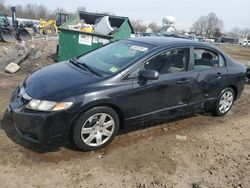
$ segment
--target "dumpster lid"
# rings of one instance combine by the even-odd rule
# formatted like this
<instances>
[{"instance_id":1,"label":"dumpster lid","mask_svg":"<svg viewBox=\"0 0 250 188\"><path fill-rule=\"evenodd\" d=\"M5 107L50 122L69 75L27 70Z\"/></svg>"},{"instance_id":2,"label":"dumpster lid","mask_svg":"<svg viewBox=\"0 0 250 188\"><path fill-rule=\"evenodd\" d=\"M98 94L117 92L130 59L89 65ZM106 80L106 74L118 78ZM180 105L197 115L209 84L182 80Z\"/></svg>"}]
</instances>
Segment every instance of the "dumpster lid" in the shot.
<instances>
[{"instance_id":1,"label":"dumpster lid","mask_svg":"<svg viewBox=\"0 0 250 188\"><path fill-rule=\"evenodd\" d=\"M100 13L95 13L83 11L79 11L78 13L79 17L84 19L84 18L88 20L85 21L89 21L93 23L91 24L94 24L94 20L93 19L97 18L95 17L100 17L109 16L110 21L115 20L119 22L125 22L123 21L127 20L128 24L131 29L131 33L134 34L134 30L132 25L128 17L124 17L120 16L112 15ZM65 28L62 24L62 26L58 28L61 29L65 29Z\"/></svg>"},{"instance_id":2,"label":"dumpster lid","mask_svg":"<svg viewBox=\"0 0 250 188\"><path fill-rule=\"evenodd\" d=\"M120 16L113 15L101 13L95 13L84 11L79 11L79 14L82 14L80 13L84 14L95 15L103 17L105 16L109 16L111 18L122 19L127 20L130 27L132 31L131 30L132 34L134 34L134 30L132 25L128 17Z\"/></svg>"}]
</instances>

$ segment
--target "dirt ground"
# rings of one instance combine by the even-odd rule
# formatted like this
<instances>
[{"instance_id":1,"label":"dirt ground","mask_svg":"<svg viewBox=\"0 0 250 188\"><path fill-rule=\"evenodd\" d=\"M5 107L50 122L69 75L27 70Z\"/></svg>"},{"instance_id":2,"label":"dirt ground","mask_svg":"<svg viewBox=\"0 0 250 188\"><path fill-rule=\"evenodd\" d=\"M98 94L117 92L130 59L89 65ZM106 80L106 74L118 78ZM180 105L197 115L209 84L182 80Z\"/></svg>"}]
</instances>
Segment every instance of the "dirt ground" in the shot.
<instances>
[{"instance_id":1,"label":"dirt ground","mask_svg":"<svg viewBox=\"0 0 250 188\"><path fill-rule=\"evenodd\" d=\"M1 126L8 126L8 131L0 129L0 187L97 187L106 188L113 187L117 188L122 187L149 188L154 187L164 188L171 187L183 188L188 187L194 188L227 187L250 188L250 85L246 85L243 95L234 105L231 111L224 117L214 117L210 115L196 115L173 122L154 126L149 128L120 135L105 149L93 152L80 152L67 145L54 149L32 144L22 139L16 134L11 125L4 123L3 115L12 91L27 75L43 66L53 63L53 61L49 56L55 52L57 42L51 41L38 40L29 43L36 44L36 53L40 54L39 59L27 59L21 66L21 70L12 76L0 69L0 112ZM250 48L246 48L234 46L221 47L238 61L245 63L250 62ZM4 43L0 43L0 59L6 57L10 50L18 46ZM176 139L176 135L185 136L183 140Z\"/></svg>"}]
</instances>

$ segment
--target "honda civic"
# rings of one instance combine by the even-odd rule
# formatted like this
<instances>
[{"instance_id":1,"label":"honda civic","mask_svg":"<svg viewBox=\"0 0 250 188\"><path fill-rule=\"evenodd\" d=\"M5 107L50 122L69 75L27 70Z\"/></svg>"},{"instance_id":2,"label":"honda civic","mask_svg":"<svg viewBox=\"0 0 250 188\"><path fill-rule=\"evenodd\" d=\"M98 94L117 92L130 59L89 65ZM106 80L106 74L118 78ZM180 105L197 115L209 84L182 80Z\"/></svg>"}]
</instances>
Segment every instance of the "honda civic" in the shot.
<instances>
[{"instance_id":1,"label":"honda civic","mask_svg":"<svg viewBox=\"0 0 250 188\"><path fill-rule=\"evenodd\" d=\"M81 150L88 151L102 148L110 143L119 131L131 126L139 125L145 122L153 120L170 119L189 114L209 111L218 116L225 115L231 108L233 104L241 95L245 85L246 67L235 62L221 50L214 46L204 43L182 39L163 37L138 37L114 42L76 58L45 67L35 72L25 79L15 90L12 95L8 110L17 132L23 137L31 141L43 144L58 138L69 139Z\"/></svg>"}]
</instances>

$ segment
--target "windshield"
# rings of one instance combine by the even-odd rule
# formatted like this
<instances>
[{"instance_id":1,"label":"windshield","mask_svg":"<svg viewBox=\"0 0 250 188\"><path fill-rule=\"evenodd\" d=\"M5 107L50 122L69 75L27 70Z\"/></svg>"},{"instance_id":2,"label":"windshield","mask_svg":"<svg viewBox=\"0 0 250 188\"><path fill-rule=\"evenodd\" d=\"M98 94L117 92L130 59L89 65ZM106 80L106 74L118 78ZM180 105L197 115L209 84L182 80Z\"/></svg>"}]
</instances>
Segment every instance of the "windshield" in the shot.
<instances>
[{"instance_id":1,"label":"windshield","mask_svg":"<svg viewBox=\"0 0 250 188\"><path fill-rule=\"evenodd\" d=\"M141 57L146 53L148 52L151 47L152 46L145 45L140 43L136 43L129 41L118 41L98 49L83 56L79 58L79 61L92 68L107 74L113 74L120 71L121 70L127 66L134 60Z\"/></svg>"}]
</instances>

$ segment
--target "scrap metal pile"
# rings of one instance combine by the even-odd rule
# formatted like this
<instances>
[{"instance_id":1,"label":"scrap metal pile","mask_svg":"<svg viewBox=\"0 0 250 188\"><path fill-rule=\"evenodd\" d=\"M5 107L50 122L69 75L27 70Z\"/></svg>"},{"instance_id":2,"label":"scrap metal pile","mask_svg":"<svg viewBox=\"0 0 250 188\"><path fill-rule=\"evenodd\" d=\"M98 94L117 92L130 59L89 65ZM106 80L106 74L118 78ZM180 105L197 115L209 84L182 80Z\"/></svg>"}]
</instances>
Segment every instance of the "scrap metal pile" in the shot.
<instances>
[{"instance_id":1,"label":"scrap metal pile","mask_svg":"<svg viewBox=\"0 0 250 188\"><path fill-rule=\"evenodd\" d=\"M25 29L23 25L19 25L18 21L16 19L16 9L15 7L11 7L12 15L12 26L9 22L5 14L0 12L0 40L5 41L3 42L8 42L25 41L31 39L31 36L29 32Z\"/></svg>"},{"instance_id":2,"label":"scrap metal pile","mask_svg":"<svg viewBox=\"0 0 250 188\"><path fill-rule=\"evenodd\" d=\"M111 35L115 33L118 29L117 27L112 27L110 22L109 20L109 16L103 16L95 21L95 24L90 24L85 22L87 21L83 20L80 20L77 24L73 25L69 25L68 28L68 29L81 31L84 32L91 33L95 33L103 35Z\"/></svg>"}]
</instances>

